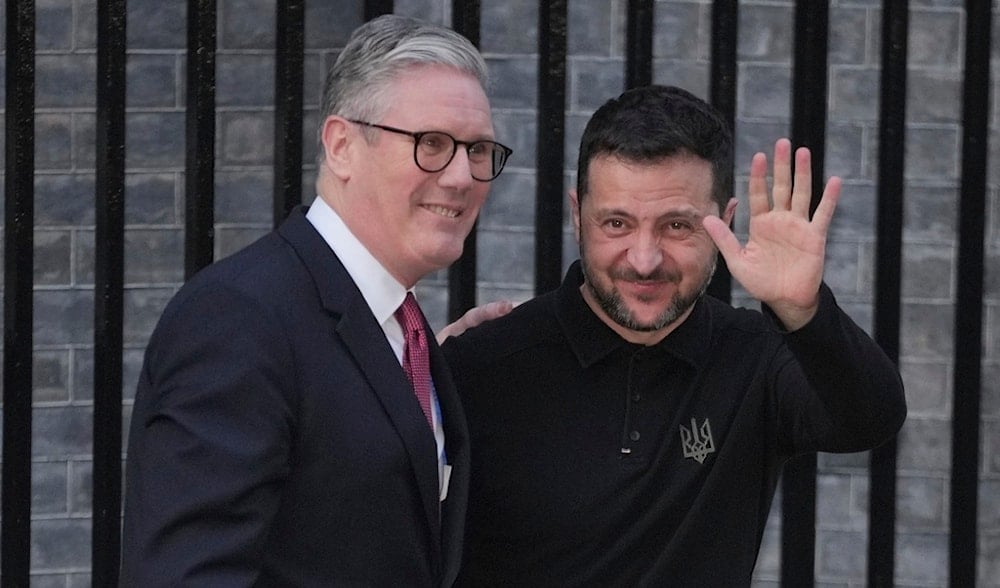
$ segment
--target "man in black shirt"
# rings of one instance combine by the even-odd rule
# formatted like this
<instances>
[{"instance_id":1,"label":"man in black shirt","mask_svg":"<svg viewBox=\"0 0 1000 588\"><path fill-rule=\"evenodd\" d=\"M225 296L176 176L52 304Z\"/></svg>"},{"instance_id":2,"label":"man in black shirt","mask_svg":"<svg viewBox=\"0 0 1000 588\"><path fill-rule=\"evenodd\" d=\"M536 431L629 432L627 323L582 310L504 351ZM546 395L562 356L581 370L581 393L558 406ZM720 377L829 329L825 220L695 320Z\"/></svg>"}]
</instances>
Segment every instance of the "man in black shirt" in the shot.
<instances>
[{"instance_id":1,"label":"man in black shirt","mask_svg":"<svg viewBox=\"0 0 1000 588\"><path fill-rule=\"evenodd\" d=\"M751 162L749 189L749 239L743 246L728 228L737 203L728 192L732 176L732 138L724 122L708 104L681 89L654 86L629 91L600 107L588 124L581 142L577 187L569 197L580 254L559 289L521 305L510 314L447 340L444 347L463 397L471 433L473 460L465 561L459 584L471 586L748 586L781 466L792 455L817 451L847 452L871 449L896 433L905 418L905 402L897 369L873 341L841 311L822 280L826 235L840 192L840 179L831 178L810 220L811 176L809 151L779 139L774 148L773 188L768 195L766 155L758 153ZM734 277L763 305L763 312L734 308L704 294L719 251Z\"/></svg>"}]
</instances>

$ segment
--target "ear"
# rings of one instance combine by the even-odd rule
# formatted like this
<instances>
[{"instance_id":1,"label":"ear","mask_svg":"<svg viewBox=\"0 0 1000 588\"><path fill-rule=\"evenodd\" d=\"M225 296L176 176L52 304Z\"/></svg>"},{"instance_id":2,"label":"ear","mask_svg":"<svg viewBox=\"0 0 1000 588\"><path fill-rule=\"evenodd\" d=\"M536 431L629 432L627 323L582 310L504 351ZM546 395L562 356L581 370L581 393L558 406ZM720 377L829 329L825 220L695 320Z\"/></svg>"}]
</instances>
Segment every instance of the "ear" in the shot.
<instances>
[{"instance_id":1,"label":"ear","mask_svg":"<svg viewBox=\"0 0 1000 588\"><path fill-rule=\"evenodd\" d=\"M330 115L324 121L322 128L321 136L324 153L324 163L332 172L336 176L343 180L349 179L352 171L352 163L353 141L357 140L357 134L352 133L351 124L344 118L334 115Z\"/></svg>"},{"instance_id":2,"label":"ear","mask_svg":"<svg viewBox=\"0 0 1000 588\"><path fill-rule=\"evenodd\" d=\"M576 239L579 244L580 239L580 225L581 221L578 195L576 189L570 189L568 192L569 203L573 221L573 226Z\"/></svg>"},{"instance_id":3,"label":"ear","mask_svg":"<svg viewBox=\"0 0 1000 588\"><path fill-rule=\"evenodd\" d=\"M735 214L735 210L739 201L735 198L731 198L727 204L721 218L727 225L731 225L733 219Z\"/></svg>"}]
</instances>

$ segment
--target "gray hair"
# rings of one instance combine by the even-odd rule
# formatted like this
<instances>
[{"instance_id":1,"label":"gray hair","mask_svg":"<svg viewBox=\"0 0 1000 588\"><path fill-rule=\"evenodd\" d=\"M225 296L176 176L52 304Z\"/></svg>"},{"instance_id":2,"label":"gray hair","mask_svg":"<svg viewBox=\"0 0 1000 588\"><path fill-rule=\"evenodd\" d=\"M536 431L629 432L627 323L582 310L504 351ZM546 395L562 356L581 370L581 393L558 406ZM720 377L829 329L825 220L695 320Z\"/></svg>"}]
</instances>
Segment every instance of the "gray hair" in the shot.
<instances>
[{"instance_id":1,"label":"gray hair","mask_svg":"<svg viewBox=\"0 0 1000 588\"><path fill-rule=\"evenodd\" d=\"M321 153L322 122L333 113L351 119L378 121L389 107L386 94L396 76L409 67L416 65L446 65L476 77L485 91L489 83L485 61L474 45L462 35L446 27L392 14L381 16L367 22L354 31L326 78L321 104L319 136Z\"/></svg>"}]
</instances>

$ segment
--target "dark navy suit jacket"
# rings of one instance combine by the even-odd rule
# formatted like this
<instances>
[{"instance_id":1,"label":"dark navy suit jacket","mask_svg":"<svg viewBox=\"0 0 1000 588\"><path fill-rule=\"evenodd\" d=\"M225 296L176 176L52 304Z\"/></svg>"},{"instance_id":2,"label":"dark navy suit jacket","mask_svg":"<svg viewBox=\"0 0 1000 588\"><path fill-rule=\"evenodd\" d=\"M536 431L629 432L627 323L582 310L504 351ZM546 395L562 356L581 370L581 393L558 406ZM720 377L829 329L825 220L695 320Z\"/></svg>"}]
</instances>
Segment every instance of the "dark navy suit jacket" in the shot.
<instances>
[{"instance_id":1,"label":"dark navy suit jacket","mask_svg":"<svg viewBox=\"0 0 1000 588\"><path fill-rule=\"evenodd\" d=\"M469 464L468 432L455 389L438 347L431 343L432 371L443 416L447 455L453 468L447 500L440 504L435 441L407 379L363 297L331 249L298 209L272 234L195 275L169 303L149 342L133 409L127 460L122 581L123 586L450 586L458 572L467 496Z\"/></svg>"}]
</instances>

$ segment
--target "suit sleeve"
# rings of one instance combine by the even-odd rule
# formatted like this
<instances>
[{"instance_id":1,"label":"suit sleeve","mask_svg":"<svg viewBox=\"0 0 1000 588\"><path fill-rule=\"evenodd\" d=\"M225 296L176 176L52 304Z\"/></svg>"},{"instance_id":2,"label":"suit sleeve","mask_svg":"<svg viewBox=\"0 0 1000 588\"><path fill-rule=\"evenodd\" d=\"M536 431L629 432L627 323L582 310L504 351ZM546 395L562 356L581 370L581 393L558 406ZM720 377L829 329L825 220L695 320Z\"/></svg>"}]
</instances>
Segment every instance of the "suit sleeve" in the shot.
<instances>
[{"instance_id":1,"label":"suit sleeve","mask_svg":"<svg viewBox=\"0 0 1000 588\"><path fill-rule=\"evenodd\" d=\"M290 471L293 423L291 349L276 317L242 294L208 284L166 311L150 342L137 393L130 430L124 524L122 581L124 586L249 586L258 576L266 536L279 505L282 486Z\"/></svg>"},{"instance_id":2,"label":"suit sleeve","mask_svg":"<svg viewBox=\"0 0 1000 588\"><path fill-rule=\"evenodd\" d=\"M899 430L906 416L905 396L898 369L877 344L839 308L827 285L822 285L820 293L820 308L813 320L800 329L785 335L786 353L779 354L774 366L775 388L783 424L779 431L790 454L808 451L851 452L870 449L886 441Z\"/></svg>"}]
</instances>

